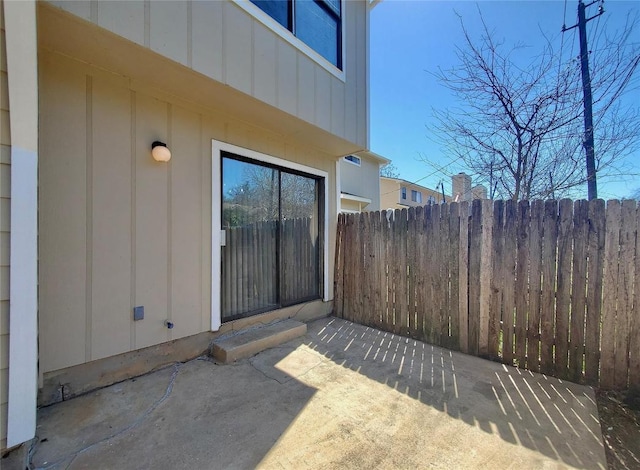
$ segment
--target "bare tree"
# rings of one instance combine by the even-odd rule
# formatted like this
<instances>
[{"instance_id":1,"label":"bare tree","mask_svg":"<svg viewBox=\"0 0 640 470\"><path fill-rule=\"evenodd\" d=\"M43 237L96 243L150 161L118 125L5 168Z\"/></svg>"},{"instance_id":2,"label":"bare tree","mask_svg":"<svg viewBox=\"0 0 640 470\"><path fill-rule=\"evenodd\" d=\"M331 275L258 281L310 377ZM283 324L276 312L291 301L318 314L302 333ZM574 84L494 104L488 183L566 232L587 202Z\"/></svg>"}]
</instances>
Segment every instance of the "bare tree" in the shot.
<instances>
[{"instance_id":1,"label":"bare tree","mask_svg":"<svg viewBox=\"0 0 640 470\"><path fill-rule=\"evenodd\" d=\"M382 176L392 178L399 178L400 176L399 172L396 166L392 163L388 163L380 168L380 176Z\"/></svg>"},{"instance_id":2,"label":"bare tree","mask_svg":"<svg viewBox=\"0 0 640 470\"><path fill-rule=\"evenodd\" d=\"M462 161L479 181L496 190L498 197L515 199L552 198L568 194L587 181L583 153L582 93L579 60L575 57L563 63L562 51L556 52L548 38L542 51L527 64L522 65L526 53L524 44L507 49L503 42L497 42L479 12L483 32L479 39L472 38L460 17L465 42L457 50L458 66L433 73L445 87L451 91L460 104L457 108L434 110L437 125L431 130L452 161ZM611 36L601 32L592 62L591 82L593 93L597 177L622 173L620 166L623 158L638 149L640 133L640 114L637 104L623 106L620 96L638 88L636 73L640 60L637 44L628 40L637 22L637 18L628 20L624 30Z\"/></svg>"}]
</instances>

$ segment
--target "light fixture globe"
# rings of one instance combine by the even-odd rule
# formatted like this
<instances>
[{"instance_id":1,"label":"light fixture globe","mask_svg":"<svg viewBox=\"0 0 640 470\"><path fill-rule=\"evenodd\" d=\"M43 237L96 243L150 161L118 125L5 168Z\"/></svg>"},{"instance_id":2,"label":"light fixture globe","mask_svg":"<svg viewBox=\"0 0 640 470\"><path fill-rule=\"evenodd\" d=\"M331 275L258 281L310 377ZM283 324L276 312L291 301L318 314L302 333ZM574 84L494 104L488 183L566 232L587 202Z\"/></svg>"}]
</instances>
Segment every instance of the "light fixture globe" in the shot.
<instances>
[{"instance_id":1,"label":"light fixture globe","mask_svg":"<svg viewBox=\"0 0 640 470\"><path fill-rule=\"evenodd\" d=\"M151 152L154 159L159 162L168 162L171 158L171 152L167 147L165 143L158 141L154 141L152 144L152 150Z\"/></svg>"}]
</instances>

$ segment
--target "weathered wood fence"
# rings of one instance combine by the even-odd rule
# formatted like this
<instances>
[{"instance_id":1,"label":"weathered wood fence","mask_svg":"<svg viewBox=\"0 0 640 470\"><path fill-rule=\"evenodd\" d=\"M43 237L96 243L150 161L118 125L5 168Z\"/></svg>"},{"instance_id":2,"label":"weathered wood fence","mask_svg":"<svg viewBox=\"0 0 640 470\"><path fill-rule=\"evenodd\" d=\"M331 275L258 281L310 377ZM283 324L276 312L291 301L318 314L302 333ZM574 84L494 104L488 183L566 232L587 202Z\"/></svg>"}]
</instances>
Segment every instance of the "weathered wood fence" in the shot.
<instances>
[{"instance_id":1,"label":"weathered wood fence","mask_svg":"<svg viewBox=\"0 0 640 470\"><path fill-rule=\"evenodd\" d=\"M640 384L640 211L635 201L580 201L562 200L558 201L475 201L397 210L339 216L336 251L334 312L339 317L463 352L484 357L577 382L618 389Z\"/></svg>"}]
</instances>

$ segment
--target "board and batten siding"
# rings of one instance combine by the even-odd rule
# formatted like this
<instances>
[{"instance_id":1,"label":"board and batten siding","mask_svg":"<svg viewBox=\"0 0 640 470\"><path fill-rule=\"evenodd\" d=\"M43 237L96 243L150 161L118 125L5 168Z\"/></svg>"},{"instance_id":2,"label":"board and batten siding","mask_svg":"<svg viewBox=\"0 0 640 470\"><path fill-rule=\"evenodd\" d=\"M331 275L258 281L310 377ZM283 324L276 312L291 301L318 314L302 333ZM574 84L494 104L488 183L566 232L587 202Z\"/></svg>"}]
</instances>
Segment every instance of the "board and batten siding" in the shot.
<instances>
[{"instance_id":1,"label":"board and batten siding","mask_svg":"<svg viewBox=\"0 0 640 470\"><path fill-rule=\"evenodd\" d=\"M50 3L215 80L230 86L364 148L368 144L367 99L367 1L343 1L344 39L344 79L336 76L297 47L284 40L275 32L233 1L134 1L120 2L93 0L82 1L50 0Z\"/></svg>"},{"instance_id":2,"label":"board and batten siding","mask_svg":"<svg viewBox=\"0 0 640 470\"><path fill-rule=\"evenodd\" d=\"M366 211L377 211L381 209L380 204L380 181L379 176L380 166L379 162L371 159L364 156L360 156L361 164L359 166L341 158L340 165L340 171L341 191L350 194L371 199L371 202L363 209Z\"/></svg>"},{"instance_id":3,"label":"board and batten siding","mask_svg":"<svg viewBox=\"0 0 640 470\"><path fill-rule=\"evenodd\" d=\"M9 301L10 239L10 190L11 176L10 159L11 149L9 100L8 95L8 79L6 55L3 0L0 0L0 449L5 449L7 442L8 385L9 369Z\"/></svg>"},{"instance_id":4,"label":"board and batten siding","mask_svg":"<svg viewBox=\"0 0 640 470\"><path fill-rule=\"evenodd\" d=\"M211 322L211 190L212 138L329 172L329 207L335 207L335 158L229 117L220 111L212 112L128 80L55 53L41 52L39 68L40 82L39 248L40 328L40 367L45 373L210 330ZM156 163L149 154L153 140L166 141L173 155L169 164ZM132 307L145 306L145 319L133 322ZM336 216L330 211L329 225L335 228ZM170 320L176 325L169 331L163 321ZM328 246L335 243L332 234Z\"/></svg>"}]
</instances>

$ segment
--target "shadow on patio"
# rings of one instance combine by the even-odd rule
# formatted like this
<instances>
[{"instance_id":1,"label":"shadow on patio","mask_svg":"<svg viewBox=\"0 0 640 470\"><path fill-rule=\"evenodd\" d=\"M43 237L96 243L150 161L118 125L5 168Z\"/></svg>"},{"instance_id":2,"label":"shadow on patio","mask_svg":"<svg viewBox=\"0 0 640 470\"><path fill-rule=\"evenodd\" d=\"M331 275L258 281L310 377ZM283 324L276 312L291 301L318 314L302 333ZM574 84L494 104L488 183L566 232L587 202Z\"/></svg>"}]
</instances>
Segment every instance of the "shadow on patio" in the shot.
<instances>
[{"instance_id":1,"label":"shadow on patio","mask_svg":"<svg viewBox=\"0 0 640 470\"><path fill-rule=\"evenodd\" d=\"M593 394L588 388L485 361L334 318L310 322L307 335L232 365L219 366L206 360L194 360L40 410L37 443L31 460L35 467L74 468L382 468L553 468L558 467L605 468L606 464Z\"/></svg>"},{"instance_id":2,"label":"shadow on patio","mask_svg":"<svg viewBox=\"0 0 640 470\"><path fill-rule=\"evenodd\" d=\"M320 328L318 323L311 325L305 344L337 364L385 385L434 409L512 444L523 446L553 460L579 468L593 468L606 467L601 434L594 395L590 388L456 352L346 321L333 318ZM432 425L426 422L424 430L428 432ZM466 450L472 450L471 442ZM458 451L465 452L464 446Z\"/></svg>"}]
</instances>

